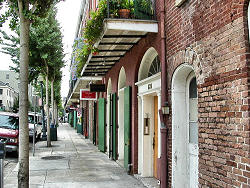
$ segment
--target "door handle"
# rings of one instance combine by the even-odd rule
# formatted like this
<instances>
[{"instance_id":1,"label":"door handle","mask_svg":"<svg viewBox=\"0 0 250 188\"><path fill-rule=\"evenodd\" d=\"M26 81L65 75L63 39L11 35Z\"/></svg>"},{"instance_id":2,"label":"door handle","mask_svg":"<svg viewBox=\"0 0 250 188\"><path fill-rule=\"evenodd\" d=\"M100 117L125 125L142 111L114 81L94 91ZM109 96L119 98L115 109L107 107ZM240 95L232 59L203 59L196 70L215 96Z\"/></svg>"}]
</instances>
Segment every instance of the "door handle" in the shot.
<instances>
[{"instance_id":1,"label":"door handle","mask_svg":"<svg viewBox=\"0 0 250 188\"><path fill-rule=\"evenodd\" d=\"M155 147L155 139L153 137L153 150Z\"/></svg>"}]
</instances>

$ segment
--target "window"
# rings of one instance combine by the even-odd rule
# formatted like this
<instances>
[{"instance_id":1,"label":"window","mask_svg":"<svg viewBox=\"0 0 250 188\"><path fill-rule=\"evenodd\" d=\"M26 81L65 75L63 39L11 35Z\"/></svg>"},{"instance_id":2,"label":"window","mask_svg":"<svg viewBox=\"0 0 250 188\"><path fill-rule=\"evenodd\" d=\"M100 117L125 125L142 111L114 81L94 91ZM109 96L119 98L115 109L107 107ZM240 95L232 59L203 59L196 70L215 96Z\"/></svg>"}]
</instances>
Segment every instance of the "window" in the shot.
<instances>
[{"instance_id":1,"label":"window","mask_svg":"<svg viewBox=\"0 0 250 188\"><path fill-rule=\"evenodd\" d=\"M148 77L152 76L158 73L159 72L161 72L161 67L160 63L159 56L156 56L151 65L148 73Z\"/></svg>"},{"instance_id":2,"label":"window","mask_svg":"<svg viewBox=\"0 0 250 188\"><path fill-rule=\"evenodd\" d=\"M4 94L3 93L3 89L0 89L0 95Z\"/></svg>"},{"instance_id":3,"label":"window","mask_svg":"<svg viewBox=\"0 0 250 188\"><path fill-rule=\"evenodd\" d=\"M9 79L9 74L6 74L6 79Z\"/></svg>"}]
</instances>

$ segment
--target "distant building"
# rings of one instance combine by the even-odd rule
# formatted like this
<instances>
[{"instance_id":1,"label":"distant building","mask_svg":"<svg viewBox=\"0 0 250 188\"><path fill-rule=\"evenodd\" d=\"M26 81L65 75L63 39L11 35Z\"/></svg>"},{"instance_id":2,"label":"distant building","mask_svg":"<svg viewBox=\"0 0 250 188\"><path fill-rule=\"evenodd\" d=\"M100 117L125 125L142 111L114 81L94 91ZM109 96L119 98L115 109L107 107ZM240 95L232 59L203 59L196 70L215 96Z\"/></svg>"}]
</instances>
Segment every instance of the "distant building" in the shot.
<instances>
[{"instance_id":1,"label":"distant building","mask_svg":"<svg viewBox=\"0 0 250 188\"><path fill-rule=\"evenodd\" d=\"M9 111L13 106L13 102L14 98L10 98L8 91L12 92L10 93L15 93L16 98L18 98L19 92L19 84L20 86L19 74L14 71L4 70L0 70L0 92L0 104L4 105L3 106L3 110L5 107L5 110ZM34 88L30 83L28 86L28 98L32 105L33 107L33 100L32 95L34 95ZM1 90L2 89L3 94L1 97ZM6 88L9 88L7 92ZM9 107L5 106L8 104ZM5 91L6 93L3 92ZM2 99L2 103L1 101Z\"/></svg>"},{"instance_id":2,"label":"distant building","mask_svg":"<svg viewBox=\"0 0 250 188\"><path fill-rule=\"evenodd\" d=\"M17 92L14 88L10 87L11 86L7 83L3 83L5 82L0 81L0 106L1 110L11 111L13 107L15 101L18 97L18 90Z\"/></svg>"},{"instance_id":3,"label":"distant building","mask_svg":"<svg viewBox=\"0 0 250 188\"><path fill-rule=\"evenodd\" d=\"M14 90L18 92L19 90L18 86L19 84L19 74L13 71L0 70L0 80L1 82L9 84L9 86L13 88Z\"/></svg>"}]
</instances>

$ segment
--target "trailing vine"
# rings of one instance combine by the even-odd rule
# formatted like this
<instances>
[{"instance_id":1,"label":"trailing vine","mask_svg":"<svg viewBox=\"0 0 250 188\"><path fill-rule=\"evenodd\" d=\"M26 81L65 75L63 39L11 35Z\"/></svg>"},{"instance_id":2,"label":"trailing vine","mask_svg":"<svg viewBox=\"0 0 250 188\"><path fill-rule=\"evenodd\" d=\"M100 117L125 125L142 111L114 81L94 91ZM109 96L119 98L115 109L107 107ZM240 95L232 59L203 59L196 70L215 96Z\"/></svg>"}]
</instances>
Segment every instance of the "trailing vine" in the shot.
<instances>
[{"instance_id":1,"label":"trailing vine","mask_svg":"<svg viewBox=\"0 0 250 188\"><path fill-rule=\"evenodd\" d=\"M77 71L77 75L80 76L82 68L86 63L90 54L96 52L98 52L98 49L94 47L94 45L100 38L101 34L103 30L103 22L104 20L107 16L107 1L105 0L101 0L98 5L98 9L95 11L91 11L90 14L90 18L87 22L82 34L83 38L81 42L84 44L80 45L79 46L79 42L76 42L74 48L76 49L75 56L76 61L78 61Z\"/></svg>"}]
</instances>

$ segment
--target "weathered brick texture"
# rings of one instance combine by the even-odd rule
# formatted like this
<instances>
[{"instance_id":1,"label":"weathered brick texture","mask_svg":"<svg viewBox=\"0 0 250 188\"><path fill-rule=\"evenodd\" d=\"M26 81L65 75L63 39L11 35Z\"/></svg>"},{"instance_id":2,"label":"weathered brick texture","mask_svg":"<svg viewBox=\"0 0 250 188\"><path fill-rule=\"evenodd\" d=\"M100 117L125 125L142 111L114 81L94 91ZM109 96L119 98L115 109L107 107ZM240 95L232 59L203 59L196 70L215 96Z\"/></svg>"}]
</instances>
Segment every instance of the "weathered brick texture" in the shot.
<instances>
[{"instance_id":1,"label":"weathered brick texture","mask_svg":"<svg viewBox=\"0 0 250 188\"><path fill-rule=\"evenodd\" d=\"M247 21L247 11L248 1L240 0L213 0L203 1L197 0L191 1L187 1L179 8L174 6L175 0L166 1L166 32L167 38L166 42L167 50L168 80L169 91L173 73L178 66L183 63L188 63L192 65L197 78L198 86L199 150L199 187L250 187L250 174L249 141L250 137L249 120L249 104L250 100L249 95L249 74L250 70L249 65L249 59L250 61ZM169 157L170 167L169 174L169 182L171 186L171 148L170 146Z\"/></svg>"}]
</instances>

